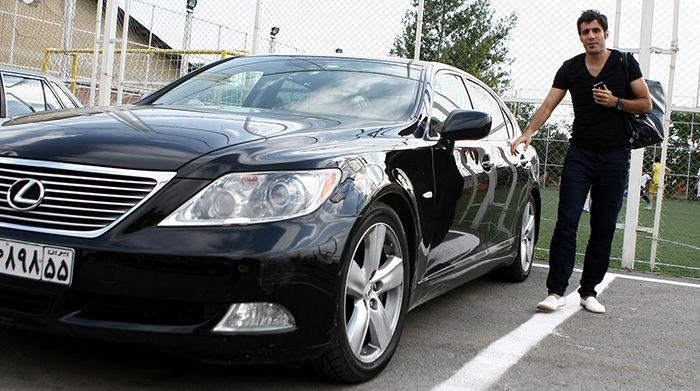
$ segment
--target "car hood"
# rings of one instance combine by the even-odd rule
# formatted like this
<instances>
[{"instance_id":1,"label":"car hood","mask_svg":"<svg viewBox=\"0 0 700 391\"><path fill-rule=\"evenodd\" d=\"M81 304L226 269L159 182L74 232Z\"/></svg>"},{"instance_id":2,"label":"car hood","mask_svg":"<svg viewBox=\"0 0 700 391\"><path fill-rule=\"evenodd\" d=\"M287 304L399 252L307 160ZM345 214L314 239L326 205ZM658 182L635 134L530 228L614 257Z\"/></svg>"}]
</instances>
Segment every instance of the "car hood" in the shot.
<instances>
[{"instance_id":1,"label":"car hood","mask_svg":"<svg viewBox=\"0 0 700 391\"><path fill-rule=\"evenodd\" d=\"M387 124L375 121L371 123L350 118L326 118L299 116L270 111L250 110L235 112L210 111L203 109L160 106L123 106L117 107L90 108L35 114L10 120L0 125L0 156L149 170L175 171L189 161L223 148L296 132L309 132L380 126Z\"/></svg>"}]
</instances>

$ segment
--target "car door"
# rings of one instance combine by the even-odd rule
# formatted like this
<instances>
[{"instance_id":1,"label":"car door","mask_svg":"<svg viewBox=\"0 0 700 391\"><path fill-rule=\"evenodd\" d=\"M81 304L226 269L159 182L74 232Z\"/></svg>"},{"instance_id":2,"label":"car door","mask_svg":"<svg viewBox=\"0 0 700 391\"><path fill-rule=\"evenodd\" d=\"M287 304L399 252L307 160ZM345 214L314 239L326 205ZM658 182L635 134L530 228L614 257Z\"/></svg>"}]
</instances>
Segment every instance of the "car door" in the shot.
<instances>
[{"instance_id":1,"label":"car door","mask_svg":"<svg viewBox=\"0 0 700 391\"><path fill-rule=\"evenodd\" d=\"M510 246L516 233L515 227L519 202L522 198L522 192L527 182L527 174L521 161L521 156L513 156L510 152L510 141L513 135L514 125L511 117L507 114L507 110L503 104L489 88L474 80L468 79L466 85L473 102L475 109L489 113L492 118L492 127L491 132L485 139L492 154L493 170L496 184L490 206L488 237L488 244L495 253Z\"/></svg>"},{"instance_id":2,"label":"car door","mask_svg":"<svg viewBox=\"0 0 700 391\"><path fill-rule=\"evenodd\" d=\"M488 222L484 217L488 215L489 201L495 187L495 176L492 165L492 153L488 142L477 140L449 142L439 137L443 122L452 110L459 109L472 109L472 104L460 74L442 71L435 76L428 138L434 140L433 155L435 178L435 204L434 229L426 267L428 278L436 277L454 269L462 267L479 260L479 255L486 249Z\"/></svg>"}]
</instances>

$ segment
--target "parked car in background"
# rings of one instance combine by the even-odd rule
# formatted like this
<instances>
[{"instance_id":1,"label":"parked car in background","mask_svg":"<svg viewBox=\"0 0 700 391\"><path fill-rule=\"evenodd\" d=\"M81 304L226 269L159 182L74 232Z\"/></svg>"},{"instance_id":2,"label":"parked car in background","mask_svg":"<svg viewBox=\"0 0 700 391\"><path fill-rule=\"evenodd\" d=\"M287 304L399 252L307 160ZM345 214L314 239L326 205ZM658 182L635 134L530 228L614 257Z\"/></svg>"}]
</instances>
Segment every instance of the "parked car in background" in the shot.
<instances>
[{"instance_id":1,"label":"parked car in background","mask_svg":"<svg viewBox=\"0 0 700 391\"><path fill-rule=\"evenodd\" d=\"M0 66L0 123L12 118L32 113L62 109L68 109L82 107L81 103L61 81L47 74L28 70Z\"/></svg>"},{"instance_id":2,"label":"parked car in background","mask_svg":"<svg viewBox=\"0 0 700 391\"><path fill-rule=\"evenodd\" d=\"M33 115L3 124L0 138L0 324L58 334L144 344L210 361L235 362L310 362L323 375L345 382L365 381L379 374L395 352L408 310L485 273L495 271L515 282L529 276L539 223L538 159L533 147L512 157L508 140L520 132L515 119L495 93L474 77L444 64L399 59L305 56L250 56L220 61L188 74L131 106L83 109Z\"/></svg>"}]
</instances>

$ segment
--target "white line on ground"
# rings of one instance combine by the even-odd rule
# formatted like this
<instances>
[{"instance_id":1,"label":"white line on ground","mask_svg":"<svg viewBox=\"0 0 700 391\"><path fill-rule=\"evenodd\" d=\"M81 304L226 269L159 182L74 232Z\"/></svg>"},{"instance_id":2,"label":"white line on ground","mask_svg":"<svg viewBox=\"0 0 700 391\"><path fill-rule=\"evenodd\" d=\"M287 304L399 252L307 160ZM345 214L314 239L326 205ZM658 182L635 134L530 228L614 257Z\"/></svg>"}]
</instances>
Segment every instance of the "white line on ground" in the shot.
<instances>
[{"instance_id":1,"label":"white line on ground","mask_svg":"<svg viewBox=\"0 0 700 391\"><path fill-rule=\"evenodd\" d=\"M618 278L634 280L666 284L678 286L690 287L700 289L700 284L696 284L677 281L669 280L664 280L660 279L637 276L618 274L613 274Z\"/></svg>"},{"instance_id":2,"label":"white line on ground","mask_svg":"<svg viewBox=\"0 0 700 391\"><path fill-rule=\"evenodd\" d=\"M653 278L638 276L628 275L616 273L612 273L608 272L607 274L609 274L619 278L642 281L658 283L680 286L695 288L700 289L700 284L689 283L680 281L668 280ZM549 268L549 265L543 264L533 263L532 266L535 267L545 268ZM574 271L579 272L583 271L581 269L575 268Z\"/></svg>"},{"instance_id":3,"label":"white line on ground","mask_svg":"<svg viewBox=\"0 0 700 391\"><path fill-rule=\"evenodd\" d=\"M700 267L696 267L679 265L670 264L661 262L654 263L658 266L663 266L693 270L700 270ZM649 264L651 262L643 260L635 259L635 263ZM540 251L549 252L549 249L546 248L536 247L536 250ZM609 259L621 261L621 257L612 257ZM577 252L576 255L581 256L585 256L584 253Z\"/></svg>"},{"instance_id":4,"label":"white line on ground","mask_svg":"<svg viewBox=\"0 0 700 391\"><path fill-rule=\"evenodd\" d=\"M552 313L545 314L541 313L536 314L529 320L511 332L490 345L459 370L449 379L433 388L436 391L467 390L486 390L491 386L526 354L532 348L553 332L555 328L580 309L578 292L575 291L566 296L567 304L562 308ZM618 276L608 273L600 284L596 286L597 292L601 292Z\"/></svg>"}]
</instances>

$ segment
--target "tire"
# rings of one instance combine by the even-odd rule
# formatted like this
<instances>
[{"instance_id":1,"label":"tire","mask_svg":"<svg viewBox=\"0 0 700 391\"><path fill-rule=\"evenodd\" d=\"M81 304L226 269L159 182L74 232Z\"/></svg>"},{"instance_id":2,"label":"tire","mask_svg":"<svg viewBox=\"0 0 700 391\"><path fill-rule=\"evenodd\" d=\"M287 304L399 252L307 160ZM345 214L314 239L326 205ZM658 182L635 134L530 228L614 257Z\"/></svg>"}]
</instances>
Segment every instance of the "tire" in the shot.
<instances>
[{"instance_id":1,"label":"tire","mask_svg":"<svg viewBox=\"0 0 700 391\"><path fill-rule=\"evenodd\" d=\"M500 276L506 280L516 282L523 282L529 275L531 270L534 251L535 241L537 226L535 222L536 214L536 206L532 195L530 195L521 213L518 240L518 245L516 257L510 265L499 270Z\"/></svg>"},{"instance_id":2,"label":"tire","mask_svg":"<svg viewBox=\"0 0 700 391\"><path fill-rule=\"evenodd\" d=\"M332 338L332 348L321 357L312 361L312 366L323 376L336 381L351 383L363 382L372 379L381 372L393 356L399 341L408 306L410 273L410 264L407 240L400 220L396 213L385 204L378 202L370 208L353 233L343 258L343 266L338 285L336 318Z\"/></svg>"}]
</instances>

